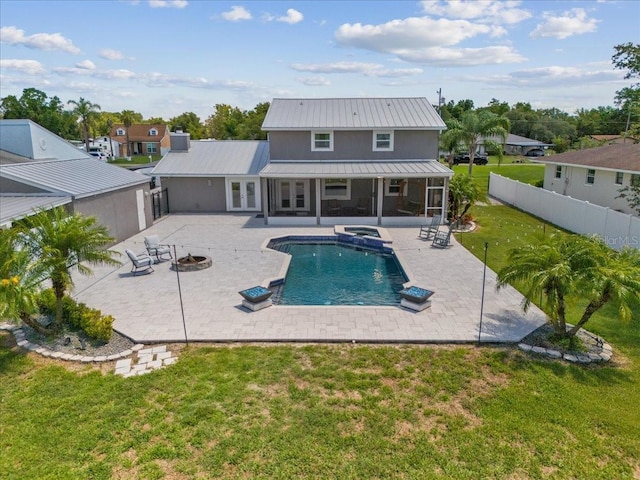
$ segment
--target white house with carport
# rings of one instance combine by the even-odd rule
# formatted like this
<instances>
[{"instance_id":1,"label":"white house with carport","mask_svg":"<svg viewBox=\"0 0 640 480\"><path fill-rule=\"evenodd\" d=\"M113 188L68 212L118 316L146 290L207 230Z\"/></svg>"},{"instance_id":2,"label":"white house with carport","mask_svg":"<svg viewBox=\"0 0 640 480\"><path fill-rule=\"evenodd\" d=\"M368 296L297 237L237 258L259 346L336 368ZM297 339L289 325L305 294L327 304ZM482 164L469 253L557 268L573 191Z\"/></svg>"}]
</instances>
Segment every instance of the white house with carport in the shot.
<instances>
[{"instance_id":1,"label":"white house with carport","mask_svg":"<svg viewBox=\"0 0 640 480\"><path fill-rule=\"evenodd\" d=\"M170 212L261 211L267 224L340 224L417 225L436 215L446 216L449 179L454 173L438 161L439 133L447 127L426 98L339 98L335 99L273 99L262 126L269 136L269 141L189 141L187 134L172 134L172 148L151 173L162 178L163 187L167 189Z\"/></svg>"},{"instance_id":2,"label":"white house with carport","mask_svg":"<svg viewBox=\"0 0 640 480\"><path fill-rule=\"evenodd\" d=\"M619 190L632 184L640 184L640 144L614 144L593 148L566 152L541 159L535 161L545 164L544 188L557 193L629 214L636 214L625 199L618 198Z\"/></svg>"}]
</instances>

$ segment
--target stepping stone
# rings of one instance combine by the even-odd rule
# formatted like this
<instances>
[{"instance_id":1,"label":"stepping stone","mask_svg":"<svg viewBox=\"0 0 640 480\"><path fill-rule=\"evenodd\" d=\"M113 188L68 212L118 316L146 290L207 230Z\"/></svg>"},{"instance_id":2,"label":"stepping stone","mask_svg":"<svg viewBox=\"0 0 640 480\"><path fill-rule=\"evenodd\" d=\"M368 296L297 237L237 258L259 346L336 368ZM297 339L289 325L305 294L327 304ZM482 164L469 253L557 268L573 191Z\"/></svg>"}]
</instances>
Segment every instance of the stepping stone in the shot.
<instances>
[{"instance_id":1,"label":"stepping stone","mask_svg":"<svg viewBox=\"0 0 640 480\"><path fill-rule=\"evenodd\" d=\"M164 360L171 357L171 352L161 352L156 355L156 360Z\"/></svg>"}]
</instances>

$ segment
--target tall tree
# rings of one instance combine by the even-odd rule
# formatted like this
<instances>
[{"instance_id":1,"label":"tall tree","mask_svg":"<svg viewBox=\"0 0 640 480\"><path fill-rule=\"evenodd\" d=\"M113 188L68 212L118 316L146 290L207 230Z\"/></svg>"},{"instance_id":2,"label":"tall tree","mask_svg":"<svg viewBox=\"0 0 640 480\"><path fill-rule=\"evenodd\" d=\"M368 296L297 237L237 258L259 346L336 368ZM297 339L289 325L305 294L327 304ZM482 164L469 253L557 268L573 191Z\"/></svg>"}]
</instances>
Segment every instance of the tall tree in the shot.
<instances>
[{"instance_id":1,"label":"tall tree","mask_svg":"<svg viewBox=\"0 0 640 480\"><path fill-rule=\"evenodd\" d=\"M96 217L86 217L79 214L69 215L63 208L59 207L51 210L42 210L24 220L24 228L23 232L26 246L32 258L38 258L38 264L51 281L56 298L56 315L54 327L58 329L62 326L62 303L64 295L73 284L71 272L76 269L81 275L92 275L92 270L86 265L120 265L119 261L115 259L117 252L105 248L115 240L108 233L107 228L98 224Z\"/></svg>"},{"instance_id":2,"label":"tall tree","mask_svg":"<svg viewBox=\"0 0 640 480\"><path fill-rule=\"evenodd\" d=\"M473 166L474 158L480 144L484 138L498 136L504 142L510 130L510 121L504 116L499 116L487 110L478 111L470 110L463 114L461 120L453 119L447 125L451 135L460 143L464 145L469 154L469 169L468 173L471 177Z\"/></svg>"},{"instance_id":3,"label":"tall tree","mask_svg":"<svg viewBox=\"0 0 640 480\"><path fill-rule=\"evenodd\" d=\"M131 155L131 148L129 136L129 129L134 122L135 124L136 118L136 113L131 110L125 110L120 113L120 119L124 125L125 129L126 143L125 151L125 156L130 157Z\"/></svg>"},{"instance_id":4,"label":"tall tree","mask_svg":"<svg viewBox=\"0 0 640 480\"><path fill-rule=\"evenodd\" d=\"M621 319L629 319L632 315L633 309L640 307L640 250L628 248L618 252L607 247L603 240L593 237L585 237L574 235L552 235L539 242L514 249L510 252L508 265L498 272L498 290L509 283L522 289L525 299L522 309L527 310L534 300L541 299L543 307L558 337L572 337L601 307L610 302L617 307ZM588 302L578 321L571 320L574 326L568 330L567 302L576 297Z\"/></svg>"},{"instance_id":5,"label":"tall tree","mask_svg":"<svg viewBox=\"0 0 640 480\"><path fill-rule=\"evenodd\" d=\"M91 102L82 97L77 101L69 99L68 104L74 105L72 113L78 117L82 125L85 145L85 151L89 153L89 128L98 111L101 109L100 105Z\"/></svg>"},{"instance_id":6,"label":"tall tree","mask_svg":"<svg viewBox=\"0 0 640 480\"><path fill-rule=\"evenodd\" d=\"M194 112L186 112L169 120L168 124L171 130L175 132L177 128L181 128L183 132L189 133L191 139L196 140L204 138L205 134L205 128L200 119Z\"/></svg>"}]
</instances>

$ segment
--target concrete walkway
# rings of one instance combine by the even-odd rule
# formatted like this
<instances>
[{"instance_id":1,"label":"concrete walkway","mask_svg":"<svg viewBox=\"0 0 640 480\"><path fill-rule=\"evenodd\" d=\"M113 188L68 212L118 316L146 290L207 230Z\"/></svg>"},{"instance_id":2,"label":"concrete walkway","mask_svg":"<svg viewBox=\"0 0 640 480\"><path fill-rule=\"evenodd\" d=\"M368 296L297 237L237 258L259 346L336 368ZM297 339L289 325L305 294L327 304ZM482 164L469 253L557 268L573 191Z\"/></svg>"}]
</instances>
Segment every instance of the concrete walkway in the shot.
<instances>
[{"instance_id":1,"label":"concrete walkway","mask_svg":"<svg viewBox=\"0 0 640 480\"><path fill-rule=\"evenodd\" d=\"M179 273L187 337L189 341L421 342L470 342L477 341L481 303L483 264L454 240L448 249L431 248L431 242L418 239L418 227L388 227L396 253L415 284L435 291L431 308L419 313L399 307L333 306L275 306L254 312L243 309L238 291L261 284L280 274L285 254L261 249L266 238L288 234L333 234L333 227L269 227L251 215L171 215L161 220L145 231L112 248L123 253L128 247L137 253L144 252L143 236L158 234L162 243L175 244L178 257L188 254L212 256L213 267L202 271ZM114 316L115 329L139 343L184 342L185 334L177 276L170 268L170 262L162 262L154 266L155 272L134 277L130 273L131 264L124 253L121 268L95 267L93 277L75 276L74 298ZM546 322L544 314L534 306L526 316L521 311L522 296L511 287L495 292L496 275L487 268L482 335L482 342L517 342Z\"/></svg>"}]
</instances>

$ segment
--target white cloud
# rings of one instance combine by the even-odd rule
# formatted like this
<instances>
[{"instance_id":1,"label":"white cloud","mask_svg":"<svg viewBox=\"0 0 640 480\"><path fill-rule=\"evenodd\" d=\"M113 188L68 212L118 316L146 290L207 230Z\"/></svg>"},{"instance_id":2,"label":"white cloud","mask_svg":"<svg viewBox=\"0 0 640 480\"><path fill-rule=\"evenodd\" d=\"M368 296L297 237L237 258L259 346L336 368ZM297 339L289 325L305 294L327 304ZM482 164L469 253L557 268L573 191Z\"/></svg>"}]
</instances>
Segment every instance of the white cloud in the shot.
<instances>
[{"instance_id":1,"label":"white cloud","mask_svg":"<svg viewBox=\"0 0 640 480\"><path fill-rule=\"evenodd\" d=\"M59 33L47 34L49 33L41 33L25 36L24 31L14 26L0 28L0 43L5 43L11 45L21 45L31 49L44 50L58 50L67 52L73 54L80 54L80 49L75 46L72 41L64 37Z\"/></svg>"},{"instance_id":2,"label":"white cloud","mask_svg":"<svg viewBox=\"0 0 640 480\"><path fill-rule=\"evenodd\" d=\"M564 39L574 35L578 35L586 33L595 32L599 21L593 18L588 18L585 10L581 8L575 8L560 15L550 12L543 12L544 22L538 25L530 35L531 38L547 37L551 37L559 39Z\"/></svg>"},{"instance_id":3,"label":"white cloud","mask_svg":"<svg viewBox=\"0 0 640 480\"><path fill-rule=\"evenodd\" d=\"M96 69L96 65L92 61L87 59L75 64L75 66L80 69L90 70L94 70Z\"/></svg>"},{"instance_id":4,"label":"white cloud","mask_svg":"<svg viewBox=\"0 0 640 480\"><path fill-rule=\"evenodd\" d=\"M252 19L252 15L248 10L241 6L232 6L231 11L223 12L221 15L223 19L234 22L244 20L248 20Z\"/></svg>"},{"instance_id":5,"label":"white cloud","mask_svg":"<svg viewBox=\"0 0 640 480\"><path fill-rule=\"evenodd\" d=\"M517 8L522 2L518 1L490 0L425 0L421 2L423 11L428 14L461 19L474 19L484 23L513 24L518 23L531 17L533 15L529 11Z\"/></svg>"},{"instance_id":6,"label":"white cloud","mask_svg":"<svg viewBox=\"0 0 640 480\"><path fill-rule=\"evenodd\" d=\"M149 6L152 8L185 8L189 3L185 0L149 0Z\"/></svg>"},{"instance_id":7,"label":"white cloud","mask_svg":"<svg viewBox=\"0 0 640 480\"><path fill-rule=\"evenodd\" d=\"M577 85L592 85L596 83L609 83L623 80L621 72L605 68L592 70L587 68L558 66L541 67L521 70L512 72L507 75L495 76L489 76L483 79L487 83L513 86L518 87L543 86L554 87L561 85L566 88L570 88ZM479 80L476 76L473 80Z\"/></svg>"},{"instance_id":8,"label":"white cloud","mask_svg":"<svg viewBox=\"0 0 640 480\"><path fill-rule=\"evenodd\" d=\"M456 66L469 65L498 64L519 62L525 60L510 46L491 46L480 48L451 48L457 44L474 36L484 34L492 36L503 32L491 26L471 23L465 20L432 19L427 17L403 19L405 20L395 20L379 25L345 24L339 27L334 36L340 45L355 47L382 53L390 53L405 61L418 63Z\"/></svg>"},{"instance_id":9,"label":"white cloud","mask_svg":"<svg viewBox=\"0 0 640 480\"><path fill-rule=\"evenodd\" d=\"M120 52L116 50L108 48L100 50L99 55L102 58L109 60L120 60L124 58L124 55Z\"/></svg>"},{"instance_id":10,"label":"white cloud","mask_svg":"<svg viewBox=\"0 0 640 480\"><path fill-rule=\"evenodd\" d=\"M320 76L313 76L311 77L297 77L296 80L298 82L308 86L330 86L331 82L324 77Z\"/></svg>"},{"instance_id":11,"label":"white cloud","mask_svg":"<svg viewBox=\"0 0 640 480\"><path fill-rule=\"evenodd\" d=\"M0 59L0 69L4 69L17 71L23 73L30 75L41 75L47 72L40 62L33 60L7 59Z\"/></svg>"},{"instance_id":12,"label":"white cloud","mask_svg":"<svg viewBox=\"0 0 640 480\"><path fill-rule=\"evenodd\" d=\"M285 16L277 17L277 21L291 24L295 24L301 22L304 17L302 13L290 7L287 11Z\"/></svg>"},{"instance_id":13,"label":"white cloud","mask_svg":"<svg viewBox=\"0 0 640 480\"><path fill-rule=\"evenodd\" d=\"M357 73L373 77L399 77L410 76L422 73L424 71L419 68L395 69L389 69L383 68L383 65L374 63L354 62L334 62L336 63L318 64L293 64L292 68L297 71L306 72L332 74Z\"/></svg>"}]
</instances>

